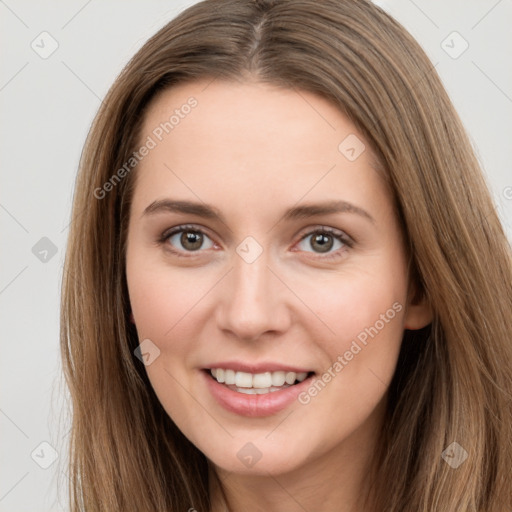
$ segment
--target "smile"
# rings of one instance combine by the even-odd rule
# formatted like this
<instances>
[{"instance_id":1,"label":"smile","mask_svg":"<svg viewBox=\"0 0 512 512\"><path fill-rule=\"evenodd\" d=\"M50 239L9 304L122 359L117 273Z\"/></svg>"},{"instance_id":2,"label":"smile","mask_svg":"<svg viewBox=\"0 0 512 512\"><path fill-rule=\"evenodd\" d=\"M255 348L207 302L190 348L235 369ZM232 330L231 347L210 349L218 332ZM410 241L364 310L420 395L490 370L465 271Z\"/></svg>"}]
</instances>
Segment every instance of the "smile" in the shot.
<instances>
[{"instance_id":1,"label":"smile","mask_svg":"<svg viewBox=\"0 0 512 512\"><path fill-rule=\"evenodd\" d=\"M273 392L280 391L303 381L308 377L308 372L276 371L271 372L269 371L261 373L251 373L229 369L219 368L210 369L210 374L218 383L223 384L230 389L239 393L248 394L265 394Z\"/></svg>"},{"instance_id":2,"label":"smile","mask_svg":"<svg viewBox=\"0 0 512 512\"><path fill-rule=\"evenodd\" d=\"M299 394L309 387L316 374L312 371L307 372L302 368L285 368L281 365L275 364L260 364L256 365L233 363L217 364L210 368L203 368L201 372L208 393L216 403L226 410L237 415L249 417L261 417L270 416L291 407L296 401Z\"/></svg>"}]
</instances>

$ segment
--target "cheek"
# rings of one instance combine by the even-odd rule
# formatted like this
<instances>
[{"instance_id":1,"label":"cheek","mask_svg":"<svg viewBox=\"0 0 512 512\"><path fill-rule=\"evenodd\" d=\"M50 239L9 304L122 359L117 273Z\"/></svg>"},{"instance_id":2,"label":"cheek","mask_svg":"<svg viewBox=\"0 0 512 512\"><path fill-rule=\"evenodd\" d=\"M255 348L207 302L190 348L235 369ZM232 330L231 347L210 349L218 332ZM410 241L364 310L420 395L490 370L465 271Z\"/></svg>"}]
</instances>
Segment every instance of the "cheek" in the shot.
<instances>
[{"instance_id":1,"label":"cheek","mask_svg":"<svg viewBox=\"0 0 512 512\"><path fill-rule=\"evenodd\" d=\"M325 355L323 373L317 377L321 382L311 388L302 396L301 403L306 405L313 401L321 408L332 410L333 404L337 404L339 411L351 411L353 415L351 421L340 412L339 424L348 426L363 420L373 409L383 397L394 373L403 335L405 304L407 289L404 268L376 267L374 272L365 273L359 272L347 273L336 282L332 280L326 281L322 292L311 296L320 317L333 333L317 342Z\"/></svg>"},{"instance_id":2,"label":"cheek","mask_svg":"<svg viewBox=\"0 0 512 512\"><path fill-rule=\"evenodd\" d=\"M171 291L166 285L166 281L160 277L157 273L145 270L131 270L128 266L127 271L127 277L131 307L134 317L137 329L140 337L160 339L166 331L172 327L173 316L171 312L176 312L177 307L179 307L179 293L170 293Z\"/></svg>"},{"instance_id":3,"label":"cheek","mask_svg":"<svg viewBox=\"0 0 512 512\"><path fill-rule=\"evenodd\" d=\"M304 282L302 288L304 300L328 329L321 329L326 335L322 344L331 357L349 349L352 340L358 339L364 343L368 330L375 326L384 339L400 339L403 328L403 314L407 291L405 272L394 272L390 269L375 266L375 271L363 272L357 269L338 275L331 275L313 287Z\"/></svg>"},{"instance_id":4,"label":"cheek","mask_svg":"<svg viewBox=\"0 0 512 512\"><path fill-rule=\"evenodd\" d=\"M185 272L154 264L138 265L135 254L127 258L127 278L130 302L140 343L148 338L158 349L158 354L151 363L145 366L148 377L155 392L166 411L186 432L188 423L193 421L194 415L202 412L194 409L194 401L190 402L189 395L184 390L190 388L190 369L193 365L190 356L196 350L197 330L200 323L194 316L199 311L198 304L205 293L203 287L207 289L206 277L202 280L203 285L192 286L190 276Z\"/></svg>"},{"instance_id":5,"label":"cheek","mask_svg":"<svg viewBox=\"0 0 512 512\"><path fill-rule=\"evenodd\" d=\"M151 263L146 261L145 265L136 265L136 260L127 258L127 279L131 306L138 331L141 336L163 340L169 337L178 327L182 329L188 322L184 320L204 296L210 286L211 276L205 275L191 275L194 273L199 274L194 270L173 269L159 263Z\"/></svg>"},{"instance_id":6,"label":"cheek","mask_svg":"<svg viewBox=\"0 0 512 512\"><path fill-rule=\"evenodd\" d=\"M140 343L148 338L157 348L158 358L145 368L154 390L167 411L174 418L176 414L188 417L195 414L194 403L190 404L184 389L191 389L198 363L197 354L202 350L201 341L206 337L201 333L208 328L211 315L210 292L220 277L210 270L174 268L156 261L151 262L145 256L139 259L145 261L145 265L136 265L136 257L127 259L127 279L131 306ZM186 410L184 404L188 404L190 411Z\"/></svg>"}]
</instances>

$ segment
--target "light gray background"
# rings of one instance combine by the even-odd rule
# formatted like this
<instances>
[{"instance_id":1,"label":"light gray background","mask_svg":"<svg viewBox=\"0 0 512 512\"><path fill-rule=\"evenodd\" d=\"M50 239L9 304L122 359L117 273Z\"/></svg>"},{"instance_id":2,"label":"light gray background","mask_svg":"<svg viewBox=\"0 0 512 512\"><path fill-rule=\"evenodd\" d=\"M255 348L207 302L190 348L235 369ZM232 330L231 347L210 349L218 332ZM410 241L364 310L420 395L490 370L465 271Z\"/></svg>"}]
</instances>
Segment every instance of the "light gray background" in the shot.
<instances>
[{"instance_id":1,"label":"light gray background","mask_svg":"<svg viewBox=\"0 0 512 512\"><path fill-rule=\"evenodd\" d=\"M150 35L194 1L74 0L65 3L56 1L0 0L0 33L2 57L0 67L0 173L0 219L3 241L0 256L0 299L2 330L0 424L0 512L67 511L65 464L69 423L62 413L65 394L62 390L59 354L59 293L74 179L83 142L102 98L122 67ZM512 93L511 38L512 0L378 0L379 4L405 25L425 49L443 80L469 132L487 176L501 217L510 238L512 213ZM43 237L47 237L55 247L57 254L45 254ZM45 59L39 55L52 49L53 39L59 44L57 50ZM46 470L41 467L51 463L54 449L59 457ZM466 51L456 58L466 44L470 44Z\"/></svg>"}]
</instances>

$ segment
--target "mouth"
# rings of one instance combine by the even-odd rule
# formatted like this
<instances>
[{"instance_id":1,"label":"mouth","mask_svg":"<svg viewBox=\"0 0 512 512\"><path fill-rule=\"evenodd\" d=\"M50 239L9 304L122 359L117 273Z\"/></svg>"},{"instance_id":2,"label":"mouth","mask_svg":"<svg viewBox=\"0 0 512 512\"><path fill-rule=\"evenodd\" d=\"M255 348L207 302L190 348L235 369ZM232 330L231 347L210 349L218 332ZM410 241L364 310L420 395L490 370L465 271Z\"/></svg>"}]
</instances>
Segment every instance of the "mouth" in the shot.
<instances>
[{"instance_id":1,"label":"mouth","mask_svg":"<svg viewBox=\"0 0 512 512\"><path fill-rule=\"evenodd\" d=\"M315 372L275 371L268 371L260 373L252 373L224 368L211 368L203 370L211 379L229 389L238 393L249 395L264 395L284 390L299 384L313 376Z\"/></svg>"}]
</instances>

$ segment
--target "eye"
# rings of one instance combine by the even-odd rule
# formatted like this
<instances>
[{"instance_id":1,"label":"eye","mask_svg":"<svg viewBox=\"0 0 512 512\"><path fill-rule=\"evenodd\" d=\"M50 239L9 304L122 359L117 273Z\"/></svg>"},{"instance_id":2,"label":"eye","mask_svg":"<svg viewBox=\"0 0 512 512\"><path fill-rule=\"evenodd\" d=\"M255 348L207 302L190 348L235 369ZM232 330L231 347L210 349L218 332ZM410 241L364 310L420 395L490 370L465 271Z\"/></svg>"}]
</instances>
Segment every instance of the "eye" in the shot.
<instances>
[{"instance_id":1,"label":"eye","mask_svg":"<svg viewBox=\"0 0 512 512\"><path fill-rule=\"evenodd\" d=\"M337 253L348 247L352 247L352 240L344 233L340 231L325 227L322 227L308 233L302 237L298 245L299 250L302 250L308 252L314 252L318 254L328 254L328 257L334 256Z\"/></svg>"},{"instance_id":2,"label":"eye","mask_svg":"<svg viewBox=\"0 0 512 512\"><path fill-rule=\"evenodd\" d=\"M193 252L198 251L201 249L208 249L213 247L213 241L199 228L192 226L179 226L169 231L166 231L162 236L160 240L162 243L166 243L171 246L169 249L178 254L181 252Z\"/></svg>"}]
</instances>

